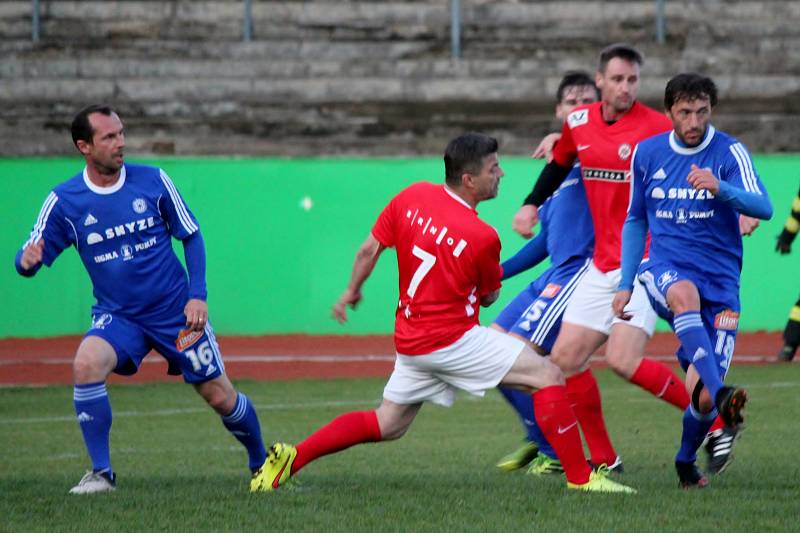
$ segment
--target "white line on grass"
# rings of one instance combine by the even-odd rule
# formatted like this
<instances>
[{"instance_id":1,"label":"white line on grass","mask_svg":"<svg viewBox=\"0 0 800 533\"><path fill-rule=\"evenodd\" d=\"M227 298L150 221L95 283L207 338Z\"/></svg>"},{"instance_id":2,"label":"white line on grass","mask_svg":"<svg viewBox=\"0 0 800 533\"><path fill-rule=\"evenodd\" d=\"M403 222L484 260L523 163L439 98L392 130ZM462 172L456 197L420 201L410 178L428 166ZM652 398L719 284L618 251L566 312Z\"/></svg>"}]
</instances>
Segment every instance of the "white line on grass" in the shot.
<instances>
[{"instance_id":1,"label":"white line on grass","mask_svg":"<svg viewBox=\"0 0 800 533\"><path fill-rule=\"evenodd\" d=\"M258 410L264 411L287 410L296 410L318 408L357 406L378 406L380 398L370 399L313 402L301 403L287 403L259 404L255 406ZM210 412L208 407L199 407L195 408L186 408L164 409L152 411L121 411L113 413L114 418L159 417ZM29 424L61 422L74 422L75 415L66 416L19 418L0 418L0 425ZM774 382L772 383L753 384L745 386L750 389L796 388L800 385L796 382ZM619 385L601 387L602 393L616 393L631 394L640 389L620 383ZM639 399L634 399L631 401L651 401L650 397ZM495 400L499 401L499 397L488 396L489 401Z\"/></svg>"},{"instance_id":2,"label":"white line on grass","mask_svg":"<svg viewBox=\"0 0 800 533\"><path fill-rule=\"evenodd\" d=\"M381 399L375 399L365 400L351 400L316 402L290 404L286 403L280 404L263 404L255 405L256 409L263 411L289 410L370 405L377 406ZM152 411L121 411L112 413L114 418L155 417L202 413L212 411L207 407L200 407L196 408L164 409ZM48 423L59 422L75 422L75 415L64 416L0 419L0 425Z\"/></svg>"}]
</instances>

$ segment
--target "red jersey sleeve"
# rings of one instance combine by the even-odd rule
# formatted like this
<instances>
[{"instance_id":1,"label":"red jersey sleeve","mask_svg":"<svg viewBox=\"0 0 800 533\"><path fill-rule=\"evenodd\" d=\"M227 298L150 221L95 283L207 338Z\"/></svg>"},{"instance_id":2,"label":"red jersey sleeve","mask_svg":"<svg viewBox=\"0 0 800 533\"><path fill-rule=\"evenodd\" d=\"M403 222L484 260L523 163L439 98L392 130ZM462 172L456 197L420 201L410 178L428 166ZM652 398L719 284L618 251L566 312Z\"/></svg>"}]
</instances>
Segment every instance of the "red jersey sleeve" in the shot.
<instances>
[{"instance_id":1,"label":"red jersey sleeve","mask_svg":"<svg viewBox=\"0 0 800 533\"><path fill-rule=\"evenodd\" d=\"M494 291L501 287L502 273L502 269L500 261L500 256L501 246L499 238L494 238L481 249L477 258L478 276L479 281L478 288L478 293L481 297Z\"/></svg>"},{"instance_id":2,"label":"red jersey sleeve","mask_svg":"<svg viewBox=\"0 0 800 533\"><path fill-rule=\"evenodd\" d=\"M573 164L577 156L577 150L572 136L571 129L566 121L565 121L562 128L561 137L554 147L553 154L553 161L563 167L571 167Z\"/></svg>"},{"instance_id":3,"label":"red jersey sleeve","mask_svg":"<svg viewBox=\"0 0 800 533\"><path fill-rule=\"evenodd\" d=\"M394 197L386 206L380 214L372 228L371 232L375 239L379 241L384 247L395 247L396 239L395 229L397 197Z\"/></svg>"}]
</instances>

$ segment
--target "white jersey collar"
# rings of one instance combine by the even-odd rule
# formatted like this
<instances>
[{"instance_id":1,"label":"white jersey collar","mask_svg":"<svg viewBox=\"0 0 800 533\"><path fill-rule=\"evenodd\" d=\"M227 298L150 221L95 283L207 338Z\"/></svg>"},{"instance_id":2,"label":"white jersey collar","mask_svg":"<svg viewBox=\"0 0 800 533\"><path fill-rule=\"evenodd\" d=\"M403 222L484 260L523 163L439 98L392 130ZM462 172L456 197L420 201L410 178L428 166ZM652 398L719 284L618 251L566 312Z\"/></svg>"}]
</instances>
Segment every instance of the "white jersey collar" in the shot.
<instances>
[{"instance_id":1,"label":"white jersey collar","mask_svg":"<svg viewBox=\"0 0 800 533\"><path fill-rule=\"evenodd\" d=\"M474 208L468 204L465 200L456 194L447 187L447 185L443 185L444 189L447 194L460 203L469 209L474 211Z\"/></svg>"},{"instance_id":2,"label":"white jersey collar","mask_svg":"<svg viewBox=\"0 0 800 533\"><path fill-rule=\"evenodd\" d=\"M126 169L124 165L120 168L120 174L119 178L115 184L109 187L100 187L95 184L89 179L86 166L83 171L83 179L85 184L92 192L103 195L113 194L119 190L124 185L126 177Z\"/></svg>"},{"instance_id":3,"label":"white jersey collar","mask_svg":"<svg viewBox=\"0 0 800 533\"><path fill-rule=\"evenodd\" d=\"M674 130L670 132L669 139L669 143L672 150L681 155L693 155L698 153L705 149L709 145L715 134L715 128L710 123L704 140L700 145L693 147L685 147L681 145L676 136Z\"/></svg>"}]
</instances>

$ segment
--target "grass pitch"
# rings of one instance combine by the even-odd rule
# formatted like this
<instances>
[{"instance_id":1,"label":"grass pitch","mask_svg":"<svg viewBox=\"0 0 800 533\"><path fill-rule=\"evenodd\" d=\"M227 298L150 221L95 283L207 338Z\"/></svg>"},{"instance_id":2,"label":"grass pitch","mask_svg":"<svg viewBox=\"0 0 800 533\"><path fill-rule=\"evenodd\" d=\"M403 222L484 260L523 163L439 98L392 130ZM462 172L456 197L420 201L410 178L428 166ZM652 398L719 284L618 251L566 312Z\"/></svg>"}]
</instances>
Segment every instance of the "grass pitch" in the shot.
<instances>
[{"instance_id":1,"label":"grass pitch","mask_svg":"<svg viewBox=\"0 0 800 533\"><path fill-rule=\"evenodd\" d=\"M519 444L523 433L508 405L493 391L480 401L462 395L452 409L425 406L407 435L401 441L360 446L310 464L298 477L302 484L298 490L280 490L273 494L249 495L245 452L190 387L177 383L109 387L113 410L112 461L119 476L117 492L83 497L66 494L89 466L72 409L72 387L0 389L0 531L136 531L149 530L373 531L384 530L473 531L496 530L521 531L709 531L799 531L800 470L796 446L800 432L800 365L733 368L728 381L750 388L747 427L736 447L736 462L706 490L686 492L678 489L672 461L680 438L680 413L604 370L597 371L612 439L625 462L624 481L640 490L638 496L590 495L567 492L563 477L534 478L521 472L505 474L493 467L498 458ZM375 407L382 393L383 379L259 383L245 381L236 384L257 405L266 441L297 441L341 412Z\"/></svg>"}]
</instances>

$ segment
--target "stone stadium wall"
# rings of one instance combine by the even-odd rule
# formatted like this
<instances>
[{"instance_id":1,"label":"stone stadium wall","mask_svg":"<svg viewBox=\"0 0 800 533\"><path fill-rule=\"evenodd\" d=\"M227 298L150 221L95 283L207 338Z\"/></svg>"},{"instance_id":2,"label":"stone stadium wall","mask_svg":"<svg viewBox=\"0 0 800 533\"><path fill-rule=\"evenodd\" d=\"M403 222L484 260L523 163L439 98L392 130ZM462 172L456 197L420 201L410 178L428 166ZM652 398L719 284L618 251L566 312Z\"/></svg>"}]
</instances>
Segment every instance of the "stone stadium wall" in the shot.
<instances>
[{"instance_id":1,"label":"stone stadium wall","mask_svg":"<svg viewBox=\"0 0 800 533\"><path fill-rule=\"evenodd\" d=\"M655 42L655 0L581 1L538 1L462 0L462 60L451 60L448 1L253 1L253 41L243 42L243 1L194 1L41 1L41 39L32 43L30 0L0 1L0 156L73 154L67 127L75 111L87 103L106 102L116 105L126 123L130 152L142 154L343 155L411 155L440 153L446 140L464 130L480 130L499 137L504 153L525 154L540 136L558 126L552 120L554 90L564 70L579 68L593 70L597 51L610 42L630 41L646 54L640 99L659 108L665 81L678 72L692 70L713 76L721 91L715 122L758 152L800 151L800 1L735 1L707 0L666 2L667 40L662 46Z\"/></svg>"}]
</instances>

